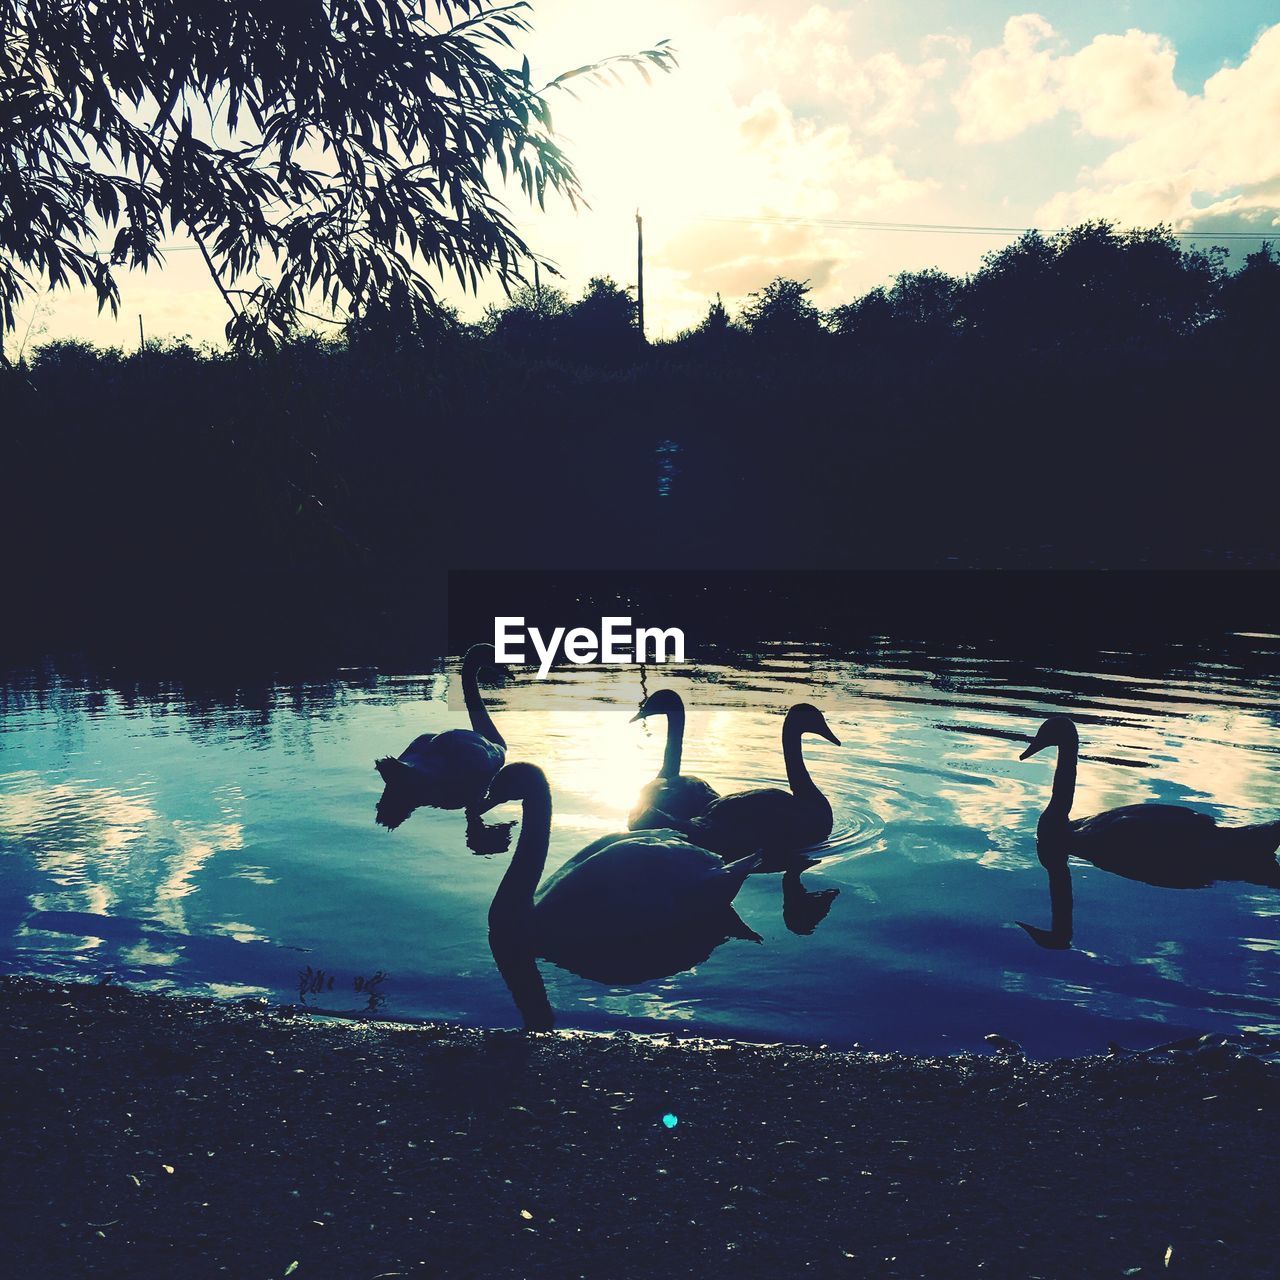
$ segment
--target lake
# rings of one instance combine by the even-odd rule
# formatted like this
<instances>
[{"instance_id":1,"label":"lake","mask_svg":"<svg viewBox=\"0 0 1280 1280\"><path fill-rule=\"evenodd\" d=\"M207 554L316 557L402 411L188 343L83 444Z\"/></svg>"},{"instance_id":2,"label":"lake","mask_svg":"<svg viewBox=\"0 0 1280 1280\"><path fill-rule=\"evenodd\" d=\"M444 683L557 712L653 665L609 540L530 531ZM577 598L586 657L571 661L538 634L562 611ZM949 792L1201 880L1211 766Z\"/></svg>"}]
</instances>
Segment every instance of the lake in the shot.
<instances>
[{"instance_id":1,"label":"lake","mask_svg":"<svg viewBox=\"0 0 1280 1280\"><path fill-rule=\"evenodd\" d=\"M1106 651L1042 666L1012 658L998 646L938 646L885 636L851 649L789 641L682 667L556 672L544 683L522 669L484 687L513 759L541 763L551 782L555 809L549 868L598 835L624 827L630 804L660 764L666 721L629 722L646 690L675 687L688 705L684 768L723 790L784 781L779 736L785 707L806 699L821 707L842 746L806 738L806 761L835 808L835 831L802 876L752 875L734 905L761 942L731 937L692 969L633 987L609 987L540 963L558 1027L654 1030L922 1052L974 1050L994 1031L1043 1056L1150 1045L1201 1031L1280 1033L1280 890L1234 882L1191 891L1156 887L1074 862L1074 948L1042 950L1016 922L1049 926L1048 879L1035 854L1035 824L1052 782L1053 752L1019 763L1018 754L1046 714L1069 711L1083 739L1076 815L1149 799L1197 806L1228 823L1280 819L1280 636L1237 632L1155 654ZM518 1027L519 1015L488 948L486 910L508 858L469 852L463 815L420 808L393 832L375 824L375 757L398 753L416 734L466 723L448 692L455 662L406 675L347 668L324 680L245 687L124 682L47 667L11 672L4 683L0 762L0 948L9 971L306 1004L320 1010ZM489 814L491 823L518 818L512 807Z\"/></svg>"}]
</instances>

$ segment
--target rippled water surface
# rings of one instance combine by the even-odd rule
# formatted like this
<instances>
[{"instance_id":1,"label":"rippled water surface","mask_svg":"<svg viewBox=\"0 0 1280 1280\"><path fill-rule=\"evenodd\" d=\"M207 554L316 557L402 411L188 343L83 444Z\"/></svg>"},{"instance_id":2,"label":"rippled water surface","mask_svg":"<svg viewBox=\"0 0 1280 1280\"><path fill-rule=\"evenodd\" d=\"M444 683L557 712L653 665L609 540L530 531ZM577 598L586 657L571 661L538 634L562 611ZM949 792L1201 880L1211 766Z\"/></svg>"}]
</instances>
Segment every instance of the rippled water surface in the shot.
<instances>
[{"instance_id":1,"label":"rippled water surface","mask_svg":"<svg viewBox=\"0 0 1280 1280\"><path fill-rule=\"evenodd\" d=\"M647 688L677 687L690 708L684 767L721 789L783 781L779 735L783 711L794 700L816 701L844 745L806 739L806 760L836 809L836 830L787 902L781 876L752 876L735 905L762 942L730 938L694 969L629 989L604 986L541 963L558 1026L678 1029L817 1043L947 1051L979 1046L988 1031L1011 1036L1039 1055L1156 1043L1193 1030L1280 1030L1280 890L1233 882L1193 891L1160 888L1074 863L1075 948L1041 950L1014 922L1049 923L1048 880L1035 855L1034 827L1052 778L1052 751L1021 764L1017 755L1045 714L1067 710L1081 723L1082 755L1076 815L1149 799L1198 806L1229 823L1280 819L1280 637L1237 633L1167 658L1104 652L1066 670L1011 662L998 654L885 642L845 655L782 643L732 665L649 670ZM420 809L394 832L375 826L375 756L398 753L416 734L465 722L445 693L457 672L448 664L419 675L342 671L329 682L210 694L179 687L127 688L28 671L9 679L0 747L0 920L4 962L10 970L168 986L231 997L254 994L329 1009L518 1026L518 1013L488 950L486 912L507 855L477 856L465 847L463 815ZM485 690L513 758L540 762L551 780L556 811L549 868L599 834L616 829L661 758L664 721L630 725L646 677L635 668L538 682L522 671Z\"/></svg>"}]
</instances>

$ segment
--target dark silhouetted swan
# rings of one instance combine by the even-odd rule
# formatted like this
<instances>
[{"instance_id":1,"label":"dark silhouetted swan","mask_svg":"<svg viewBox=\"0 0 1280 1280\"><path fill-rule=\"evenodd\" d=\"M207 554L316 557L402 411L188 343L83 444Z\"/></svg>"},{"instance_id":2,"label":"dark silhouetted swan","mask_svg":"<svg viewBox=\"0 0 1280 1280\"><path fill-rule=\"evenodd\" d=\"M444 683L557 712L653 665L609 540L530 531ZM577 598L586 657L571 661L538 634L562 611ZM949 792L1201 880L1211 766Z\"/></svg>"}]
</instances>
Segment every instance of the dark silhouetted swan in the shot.
<instances>
[{"instance_id":1,"label":"dark silhouetted swan","mask_svg":"<svg viewBox=\"0 0 1280 1280\"><path fill-rule=\"evenodd\" d=\"M525 937L536 952L554 960L558 952L584 943L642 937L689 927L702 917L724 911L757 861L750 858L731 868L672 829L605 835L582 849L540 885L549 847L552 806L549 787L542 769L526 762L503 767L490 787L486 809L517 800L524 806L517 846L489 909L490 930L504 937Z\"/></svg>"},{"instance_id":2,"label":"dark silhouetted swan","mask_svg":"<svg viewBox=\"0 0 1280 1280\"><path fill-rule=\"evenodd\" d=\"M667 719L667 736L662 766L656 778L645 787L628 820L630 830L668 827L701 815L719 796L703 779L680 773L686 710L681 698L674 690L662 689L648 696L632 722L656 715L665 715Z\"/></svg>"},{"instance_id":3,"label":"dark silhouetted swan","mask_svg":"<svg viewBox=\"0 0 1280 1280\"><path fill-rule=\"evenodd\" d=\"M491 644L472 645L464 657L461 675L465 704L473 727L420 735L397 758L383 757L375 765L386 786L378 805L378 821L388 827L398 826L414 808L424 805L444 809L474 809L481 803L489 786L505 760L505 744L482 701L477 682L478 671L486 661L495 659Z\"/></svg>"},{"instance_id":4,"label":"dark silhouetted swan","mask_svg":"<svg viewBox=\"0 0 1280 1280\"><path fill-rule=\"evenodd\" d=\"M1123 806L1090 817L1072 820L1079 747L1078 729L1069 716L1055 715L1046 720L1020 758L1024 760L1047 748L1058 748L1051 798L1037 825L1037 854L1049 877L1053 927L1048 931L1018 922L1041 946L1064 950L1072 942L1073 902L1068 858L1073 855L1114 874L1164 888L1201 888L1220 880L1233 880L1280 888L1280 869L1274 856L1280 844L1280 822L1232 827L1219 827L1211 816L1182 806L1152 803Z\"/></svg>"},{"instance_id":5,"label":"dark silhouetted swan","mask_svg":"<svg viewBox=\"0 0 1280 1280\"><path fill-rule=\"evenodd\" d=\"M814 734L840 746L820 711L809 703L795 704L786 714L781 735L789 791L776 788L756 788L726 795L712 804L702 816L678 824L695 842L729 860L740 859L758 851L770 856L798 851L822 841L829 835L834 821L830 804L811 778L803 759L801 740L804 733Z\"/></svg>"}]
</instances>

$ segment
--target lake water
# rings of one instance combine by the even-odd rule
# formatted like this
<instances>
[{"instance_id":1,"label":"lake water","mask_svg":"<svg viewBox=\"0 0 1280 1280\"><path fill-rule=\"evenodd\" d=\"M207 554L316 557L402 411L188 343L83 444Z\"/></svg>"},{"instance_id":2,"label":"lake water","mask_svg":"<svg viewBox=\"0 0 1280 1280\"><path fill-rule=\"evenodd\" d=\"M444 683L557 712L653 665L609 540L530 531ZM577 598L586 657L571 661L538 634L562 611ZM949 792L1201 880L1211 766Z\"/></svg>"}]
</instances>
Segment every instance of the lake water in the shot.
<instances>
[{"instance_id":1,"label":"lake water","mask_svg":"<svg viewBox=\"0 0 1280 1280\"><path fill-rule=\"evenodd\" d=\"M541 684L523 671L485 689L512 758L541 763L552 784L555 812L549 868L599 834L622 828L631 802L660 763L665 721L628 724L646 688L677 687L689 707L684 766L721 790L783 781L779 735L784 708L801 699L819 704L843 746L806 738L806 760L835 807L836 831L792 893L790 918L813 932L788 928L780 876L752 876L734 904L762 942L730 938L694 969L632 988L607 987L541 963L557 1026L705 1032L750 1038L942 1052L978 1048L989 1031L1013 1038L1039 1056L1159 1043L1192 1031L1280 1031L1280 890L1233 882L1193 891L1158 888L1074 862L1075 947L1041 950L1014 922L1049 923L1047 878L1035 855L1035 823L1051 782L1053 752L1020 764L1017 754L1046 714L1068 710L1081 724L1082 755L1076 815L1147 799L1195 805L1230 823L1280 819L1280 637L1237 633L1164 655L1097 652L1088 663L1038 667L998 653L882 640L850 653L780 642L730 664L563 675ZM416 675L347 670L326 681L229 692L178 686L120 686L43 671L12 674L4 687L0 766L0 955L9 970L310 1004L317 1008L517 1027L520 1018L488 949L486 911L507 859L468 851L462 814L419 809L394 832L375 825L375 756L397 753L418 733L465 723L445 691L457 672L449 663Z\"/></svg>"}]
</instances>

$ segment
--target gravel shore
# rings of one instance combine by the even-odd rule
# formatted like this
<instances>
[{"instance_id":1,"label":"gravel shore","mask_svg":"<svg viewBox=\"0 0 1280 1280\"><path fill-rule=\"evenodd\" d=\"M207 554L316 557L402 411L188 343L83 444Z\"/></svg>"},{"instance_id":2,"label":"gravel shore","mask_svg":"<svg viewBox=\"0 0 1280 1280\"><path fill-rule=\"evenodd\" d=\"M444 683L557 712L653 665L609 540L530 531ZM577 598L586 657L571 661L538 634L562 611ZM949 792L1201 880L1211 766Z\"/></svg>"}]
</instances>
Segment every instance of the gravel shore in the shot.
<instances>
[{"instance_id":1,"label":"gravel shore","mask_svg":"<svg viewBox=\"0 0 1280 1280\"><path fill-rule=\"evenodd\" d=\"M530 1034L429 1025L322 1022L300 1012L9 977L0 981L0 1080L6 1101L0 1231L11 1276L392 1277L868 1276L901 1277L1274 1277L1280 1273L1276 1204L1280 1183L1280 1065L1221 1040L1135 1055L1031 1063L1013 1048L946 1059L616 1035Z\"/></svg>"}]
</instances>

